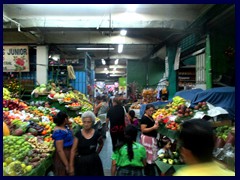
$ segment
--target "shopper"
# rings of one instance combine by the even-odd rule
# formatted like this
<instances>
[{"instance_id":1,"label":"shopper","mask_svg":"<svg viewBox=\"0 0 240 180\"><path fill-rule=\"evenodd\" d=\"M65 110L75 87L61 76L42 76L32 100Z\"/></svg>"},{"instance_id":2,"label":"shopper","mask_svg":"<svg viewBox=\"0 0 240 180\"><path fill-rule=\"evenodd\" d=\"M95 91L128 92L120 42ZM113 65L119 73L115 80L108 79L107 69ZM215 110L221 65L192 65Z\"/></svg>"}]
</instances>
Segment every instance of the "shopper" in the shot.
<instances>
[{"instance_id":1,"label":"shopper","mask_svg":"<svg viewBox=\"0 0 240 180\"><path fill-rule=\"evenodd\" d=\"M94 108L94 114L97 116L102 114L106 114L107 113L109 106L108 108L108 104L107 101L106 96L101 96L103 97L98 96L96 99L96 104Z\"/></svg>"},{"instance_id":2,"label":"shopper","mask_svg":"<svg viewBox=\"0 0 240 180\"><path fill-rule=\"evenodd\" d=\"M181 155L183 159L187 166L178 170L173 176L234 176L235 173L227 169L218 163L214 161L212 153L214 148L214 133L211 124L204 120L200 119L190 119L192 120L187 120L182 124L178 142L179 142Z\"/></svg>"},{"instance_id":3,"label":"shopper","mask_svg":"<svg viewBox=\"0 0 240 180\"><path fill-rule=\"evenodd\" d=\"M112 155L112 160L111 175L113 176L117 175L118 176L143 176L143 167L145 166L146 162L146 152L145 147L141 145L142 144L136 142L136 139L138 131L136 127L134 125L130 124L125 128L124 133L124 142L123 146L120 147L115 150Z\"/></svg>"},{"instance_id":4,"label":"shopper","mask_svg":"<svg viewBox=\"0 0 240 180\"><path fill-rule=\"evenodd\" d=\"M124 139L124 132L125 122L124 118L125 114L124 109L121 104L121 102L118 98L114 98L113 101L113 107L110 108L107 114L106 125L108 129L109 124L110 122L110 134L112 141L112 146L114 152L116 148L116 147L121 144L123 143Z\"/></svg>"},{"instance_id":5,"label":"shopper","mask_svg":"<svg viewBox=\"0 0 240 180\"><path fill-rule=\"evenodd\" d=\"M137 118L136 116L135 118L135 111L134 110L130 110L128 113L128 116L131 123L132 124L138 128L139 128L139 122Z\"/></svg>"},{"instance_id":6,"label":"shopper","mask_svg":"<svg viewBox=\"0 0 240 180\"><path fill-rule=\"evenodd\" d=\"M74 142L71 150L70 161L70 169L69 171L70 175L83 176L102 176L104 175L102 163L99 154L103 146L103 142L101 134L93 128L93 126L95 122L95 117L94 113L90 111L85 111L82 115L83 128L76 133L76 137L74 138Z\"/></svg>"},{"instance_id":7,"label":"shopper","mask_svg":"<svg viewBox=\"0 0 240 180\"><path fill-rule=\"evenodd\" d=\"M71 127L68 126L69 123L67 114L65 112L61 112L61 110L54 118L54 122L56 125L53 132L52 137L54 140L54 144L56 148L56 150L54 156L53 169L55 177L56 176L67 176L69 172L69 164L70 152L73 142L74 137L72 132Z\"/></svg>"},{"instance_id":8,"label":"shopper","mask_svg":"<svg viewBox=\"0 0 240 180\"><path fill-rule=\"evenodd\" d=\"M142 145L146 148L147 154L147 162L144 172L146 176L154 176L156 175L155 168L154 160L157 158L157 150L158 152L157 143L157 139L156 141L157 133L158 133L157 130L159 127L159 126L158 122L153 119L152 116L155 110L154 106L151 104L147 104L146 106L145 113L142 117L140 121L140 125L141 131L142 132L140 141Z\"/></svg>"},{"instance_id":9,"label":"shopper","mask_svg":"<svg viewBox=\"0 0 240 180\"><path fill-rule=\"evenodd\" d=\"M171 143L171 139L166 136L162 136L164 137L160 140L160 149L157 154L159 156L161 154L165 154L165 153L169 154L172 152L170 152L172 141Z\"/></svg>"}]
</instances>

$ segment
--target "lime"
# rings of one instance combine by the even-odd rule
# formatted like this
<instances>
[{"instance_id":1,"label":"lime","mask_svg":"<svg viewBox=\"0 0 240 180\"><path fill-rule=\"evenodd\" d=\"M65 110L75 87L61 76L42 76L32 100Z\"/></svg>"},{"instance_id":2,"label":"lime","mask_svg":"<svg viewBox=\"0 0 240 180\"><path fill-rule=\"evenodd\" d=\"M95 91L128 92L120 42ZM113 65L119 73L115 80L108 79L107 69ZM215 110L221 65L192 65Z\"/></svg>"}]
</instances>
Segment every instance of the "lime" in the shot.
<instances>
[{"instance_id":1,"label":"lime","mask_svg":"<svg viewBox=\"0 0 240 180\"><path fill-rule=\"evenodd\" d=\"M27 172L31 172L32 170L32 165L29 165L25 167L25 168Z\"/></svg>"},{"instance_id":2,"label":"lime","mask_svg":"<svg viewBox=\"0 0 240 180\"><path fill-rule=\"evenodd\" d=\"M26 168L26 165L23 163L21 163L21 167L24 168Z\"/></svg>"}]
</instances>

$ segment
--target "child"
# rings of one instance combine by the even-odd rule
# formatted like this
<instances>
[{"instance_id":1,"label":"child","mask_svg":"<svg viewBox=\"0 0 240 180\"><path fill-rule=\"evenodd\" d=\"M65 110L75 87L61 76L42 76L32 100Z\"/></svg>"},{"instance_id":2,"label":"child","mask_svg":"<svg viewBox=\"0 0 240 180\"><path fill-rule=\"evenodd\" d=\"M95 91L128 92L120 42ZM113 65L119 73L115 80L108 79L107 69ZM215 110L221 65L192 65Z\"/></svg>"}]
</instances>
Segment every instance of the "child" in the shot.
<instances>
[{"instance_id":1,"label":"child","mask_svg":"<svg viewBox=\"0 0 240 180\"><path fill-rule=\"evenodd\" d=\"M161 146L160 147L162 148L158 151L157 155L160 156L158 155L163 154L168 153L168 154L172 152L170 152L171 144L171 139L170 139L166 136L162 136L164 137L160 140Z\"/></svg>"}]
</instances>

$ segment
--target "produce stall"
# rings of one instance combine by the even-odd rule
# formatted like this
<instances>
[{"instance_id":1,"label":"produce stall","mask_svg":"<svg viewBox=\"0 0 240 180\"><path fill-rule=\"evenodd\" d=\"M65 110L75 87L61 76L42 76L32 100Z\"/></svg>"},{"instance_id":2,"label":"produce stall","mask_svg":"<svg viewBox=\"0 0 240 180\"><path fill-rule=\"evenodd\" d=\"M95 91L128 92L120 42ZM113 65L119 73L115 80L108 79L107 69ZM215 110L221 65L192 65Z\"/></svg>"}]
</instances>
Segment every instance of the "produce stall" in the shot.
<instances>
[{"instance_id":1,"label":"produce stall","mask_svg":"<svg viewBox=\"0 0 240 180\"><path fill-rule=\"evenodd\" d=\"M189 101L179 96L176 96L166 105L164 107L162 103L152 116L156 120L161 120L158 131L161 139L161 136L166 136L171 139L172 143L171 149L174 153L172 154L162 155L158 157L155 162L158 167L163 174L171 175L179 168L185 165L179 156L174 156L173 154L179 154L179 150L177 145L177 141L179 134L180 124L186 120L194 118L199 118L204 120L202 121L206 121L205 117L206 113L209 117L216 112L216 109L226 112L225 110L219 107L215 107L207 102L200 102L193 107L191 107ZM216 135L215 150L213 157L214 157L228 168L235 171L235 165L234 167L235 159L235 145L234 147L235 140L235 136L231 131L234 127L233 122L227 120L221 121L214 121L214 119L208 119L211 123ZM204 116L198 116L199 114Z\"/></svg>"},{"instance_id":2,"label":"produce stall","mask_svg":"<svg viewBox=\"0 0 240 180\"><path fill-rule=\"evenodd\" d=\"M41 93L33 97L31 101L25 102L20 99L12 97L12 94L5 88L3 88L4 95L3 102L3 170L4 176L44 176L52 165L52 160L55 149L53 144L52 133L55 126L53 122L53 117L61 110L67 112L70 117L69 119L72 123L73 131L75 134L82 126L82 121L79 112L83 112L91 108L90 103L81 96L80 92L61 93L65 96L60 100L59 97L50 99L48 94ZM98 129L99 119L96 120L95 128ZM45 106L45 102L50 102L50 107ZM69 97L75 95L74 99ZM81 105L80 107L79 101Z\"/></svg>"}]
</instances>

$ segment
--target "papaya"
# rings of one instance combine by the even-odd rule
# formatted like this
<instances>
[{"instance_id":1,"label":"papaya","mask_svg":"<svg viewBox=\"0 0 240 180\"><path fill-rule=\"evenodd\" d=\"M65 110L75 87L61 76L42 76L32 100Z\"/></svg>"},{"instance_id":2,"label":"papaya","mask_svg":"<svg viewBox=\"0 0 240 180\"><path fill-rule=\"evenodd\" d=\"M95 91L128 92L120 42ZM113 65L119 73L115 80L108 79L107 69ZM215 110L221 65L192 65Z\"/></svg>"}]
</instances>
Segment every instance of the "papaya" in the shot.
<instances>
[{"instance_id":1,"label":"papaya","mask_svg":"<svg viewBox=\"0 0 240 180\"><path fill-rule=\"evenodd\" d=\"M7 136L10 135L10 131L6 123L4 121L3 124L3 136Z\"/></svg>"}]
</instances>

